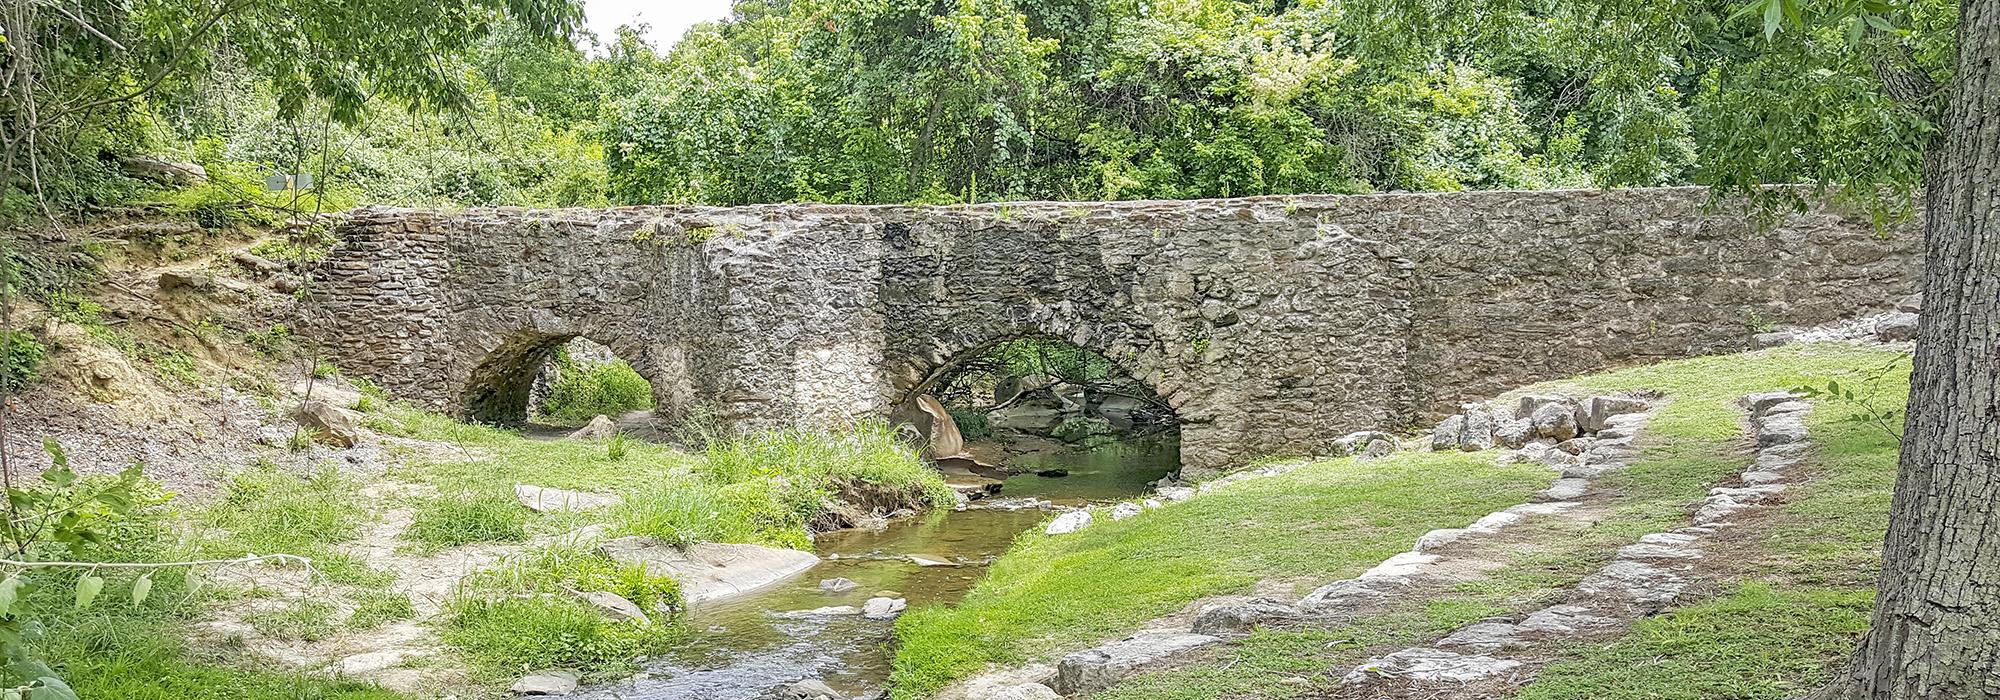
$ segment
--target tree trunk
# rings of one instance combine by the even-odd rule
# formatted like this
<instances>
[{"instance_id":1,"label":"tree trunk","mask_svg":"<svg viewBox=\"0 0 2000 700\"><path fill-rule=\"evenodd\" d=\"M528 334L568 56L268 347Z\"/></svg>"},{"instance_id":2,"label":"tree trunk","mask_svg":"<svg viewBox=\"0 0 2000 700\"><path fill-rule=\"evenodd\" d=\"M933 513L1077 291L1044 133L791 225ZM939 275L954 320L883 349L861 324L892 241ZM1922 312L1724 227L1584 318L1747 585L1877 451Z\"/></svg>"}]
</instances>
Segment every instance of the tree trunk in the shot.
<instances>
[{"instance_id":1,"label":"tree trunk","mask_svg":"<svg viewBox=\"0 0 2000 700\"><path fill-rule=\"evenodd\" d=\"M1957 68L1940 139L1927 164L1925 232L1927 251L1922 318L1916 347L1905 438L1884 552L1877 605L1871 627L1848 672L1827 695L1850 698L1975 700L2000 698L2000 74L2000 0L1964 0L1961 16Z\"/></svg>"}]
</instances>

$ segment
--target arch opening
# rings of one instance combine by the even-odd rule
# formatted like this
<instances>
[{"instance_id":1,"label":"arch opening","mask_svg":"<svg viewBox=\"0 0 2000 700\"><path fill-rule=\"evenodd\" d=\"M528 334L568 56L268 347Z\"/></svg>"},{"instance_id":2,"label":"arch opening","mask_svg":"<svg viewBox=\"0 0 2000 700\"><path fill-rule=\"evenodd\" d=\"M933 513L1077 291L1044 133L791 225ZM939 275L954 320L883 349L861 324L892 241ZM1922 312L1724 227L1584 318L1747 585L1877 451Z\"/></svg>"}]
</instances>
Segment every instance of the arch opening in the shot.
<instances>
[{"instance_id":1,"label":"arch opening","mask_svg":"<svg viewBox=\"0 0 2000 700\"><path fill-rule=\"evenodd\" d=\"M466 391L464 404L468 418L488 424L573 428L590 423L599 414L615 421L636 424L649 422L656 395L652 384L634 365L607 346L577 335L521 334L504 341L475 368Z\"/></svg>"},{"instance_id":2,"label":"arch opening","mask_svg":"<svg viewBox=\"0 0 2000 700\"><path fill-rule=\"evenodd\" d=\"M1064 500L1117 499L1139 494L1151 483L1179 471L1180 420L1172 406L1143 381L1106 356L1058 337L1035 335L999 340L960 354L911 392L897 416L918 429L950 483L972 496L1004 494Z\"/></svg>"}]
</instances>

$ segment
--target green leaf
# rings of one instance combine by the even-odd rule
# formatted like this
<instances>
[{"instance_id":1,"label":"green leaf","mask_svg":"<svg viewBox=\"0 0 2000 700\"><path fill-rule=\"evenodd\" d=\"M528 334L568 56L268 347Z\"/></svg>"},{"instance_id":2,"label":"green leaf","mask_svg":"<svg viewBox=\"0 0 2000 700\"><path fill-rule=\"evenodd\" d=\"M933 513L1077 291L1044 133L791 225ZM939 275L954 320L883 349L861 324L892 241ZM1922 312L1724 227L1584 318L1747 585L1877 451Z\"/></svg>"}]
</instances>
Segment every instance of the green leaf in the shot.
<instances>
[{"instance_id":1,"label":"green leaf","mask_svg":"<svg viewBox=\"0 0 2000 700\"><path fill-rule=\"evenodd\" d=\"M4 580L0 580L0 618L8 615L17 598L21 582L18 576L10 575Z\"/></svg>"},{"instance_id":2,"label":"green leaf","mask_svg":"<svg viewBox=\"0 0 2000 700\"><path fill-rule=\"evenodd\" d=\"M52 439L45 439L43 445L45 451L50 455L54 468L59 469L67 469L69 465L68 459L66 453L58 443Z\"/></svg>"},{"instance_id":3,"label":"green leaf","mask_svg":"<svg viewBox=\"0 0 2000 700\"><path fill-rule=\"evenodd\" d=\"M1784 17L1784 8L1781 0L1764 0L1763 24L1766 41L1773 39L1781 27Z\"/></svg>"},{"instance_id":4,"label":"green leaf","mask_svg":"<svg viewBox=\"0 0 2000 700\"><path fill-rule=\"evenodd\" d=\"M86 575L78 581L75 598L75 607L79 609L88 607L95 599L102 590L104 583L104 579L96 575Z\"/></svg>"},{"instance_id":5,"label":"green leaf","mask_svg":"<svg viewBox=\"0 0 2000 700\"><path fill-rule=\"evenodd\" d=\"M131 590L131 596L132 602L135 607L143 604L149 595L152 587L151 572L148 572L137 579L133 584Z\"/></svg>"},{"instance_id":6,"label":"green leaf","mask_svg":"<svg viewBox=\"0 0 2000 700\"><path fill-rule=\"evenodd\" d=\"M33 696L34 700L80 700L79 696L61 679L51 676L44 676L37 679L38 687L34 689Z\"/></svg>"}]
</instances>

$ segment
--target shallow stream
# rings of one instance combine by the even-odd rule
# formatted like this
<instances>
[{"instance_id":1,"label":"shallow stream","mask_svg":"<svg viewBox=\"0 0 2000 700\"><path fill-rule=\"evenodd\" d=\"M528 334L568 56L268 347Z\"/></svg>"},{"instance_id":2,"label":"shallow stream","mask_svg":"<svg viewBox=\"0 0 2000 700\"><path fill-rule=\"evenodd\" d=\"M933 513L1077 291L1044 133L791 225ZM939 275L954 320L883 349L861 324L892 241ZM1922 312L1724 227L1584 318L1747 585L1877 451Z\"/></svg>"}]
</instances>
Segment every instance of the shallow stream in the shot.
<instances>
[{"instance_id":1,"label":"shallow stream","mask_svg":"<svg viewBox=\"0 0 2000 700\"><path fill-rule=\"evenodd\" d=\"M850 697L871 697L887 687L892 621L867 620L859 616L789 616L781 613L844 605L860 608L867 599L890 590L914 607L955 603L985 574L985 564L1004 553L1018 534L1048 517L1051 511L1038 507L1010 510L988 505L1033 498L1068 506L1110 502L1135 496L1178 466L1177 440L1167 437L1106 445L1089 451L1024 456L1007 465L1024 473L1006 479L999 495L960 511L941 511L898 520L881 530L847 530L821 535L815 543L823 562L807 572L747 596L694 608L686 621L696 632L695 640L672 655L647 662L641 676L574 694L578 700L750 700L777 686L807 678L818 678ZM846 577L860 586L840 595L821 592L820 581ZM908 555L946 562L966 562L957 566L918 566ZM1066 469L1066 477L1041 477L1033 472Z\"/></svg>"}]
</instances>

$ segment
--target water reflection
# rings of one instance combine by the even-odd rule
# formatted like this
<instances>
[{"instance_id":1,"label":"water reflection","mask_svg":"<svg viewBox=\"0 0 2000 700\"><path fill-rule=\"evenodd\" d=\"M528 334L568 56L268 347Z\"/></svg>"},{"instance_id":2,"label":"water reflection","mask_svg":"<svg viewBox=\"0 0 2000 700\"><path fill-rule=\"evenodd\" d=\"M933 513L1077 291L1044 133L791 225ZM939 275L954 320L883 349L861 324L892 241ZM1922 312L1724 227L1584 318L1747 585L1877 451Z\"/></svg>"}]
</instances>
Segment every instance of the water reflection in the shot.
<instances>
[{"instance_id":1,"label":"water reflection","mask_svg":"<svg viewBox=\"0 0 2000 700\"><path fill-rule=\"evenodd\" d=\"M791 616L781 614L835 606L860 606L876 595L907 598L913 606L956 603L985 573L984 563L1004 553L1017 535L1050 515L1041 509L1006 510L976 507L964 511L942 511L900 520L879 531L851 530L822 535L815 544L824 561L806 573L749 596L694 609L687 622L700 631L695 642L669 656L649 662L643 676L571 696L591 700L752 700L773 687L806 678L818 678L852 698L881 692L888 677L892 621L867 620L857 615ZM1114 443L1083 453L1027 455L1011 466L1029 472L1006 479L1002 494L1010 498L1033 497L1068 506L1133 497L1178 465L1177 441L1170 438L1140 442ZM819 582L844 577L860 585L844 593L824 593ZM944 562L966 562L957 566L920 566L908 559L909 554ZM1031 472L1064 469L1068 475L1060 478L1037 476Z\"/></svg>"}]
</instances>

